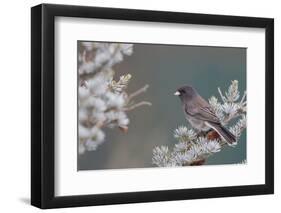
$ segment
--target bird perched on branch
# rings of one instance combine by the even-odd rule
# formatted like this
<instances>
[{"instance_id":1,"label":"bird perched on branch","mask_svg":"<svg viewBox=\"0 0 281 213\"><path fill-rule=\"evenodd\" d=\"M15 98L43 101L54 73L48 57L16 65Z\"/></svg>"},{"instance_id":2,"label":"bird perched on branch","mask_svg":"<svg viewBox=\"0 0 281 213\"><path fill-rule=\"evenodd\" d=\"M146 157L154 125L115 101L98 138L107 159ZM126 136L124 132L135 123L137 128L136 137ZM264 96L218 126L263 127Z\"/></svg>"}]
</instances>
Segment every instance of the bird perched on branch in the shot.
<instances>
[{"instance_id":1,"label":"bird perched on branch","mask_svg":"<svg viewBox=\"0 0 281 213\"><path fill-rule=\"evenodd\" d=\"M212 129L218 133L222 139L226 141L230 146L236 145L236 137L227 129L223 126L213 110L207 101L199 95L195 89L191 86L184 86L175 91L174 95L178 96L181 100L183 109L185 116L188 121L192 126L194 128L200 131L207 131Z\"/></svg>"}]
</instances>

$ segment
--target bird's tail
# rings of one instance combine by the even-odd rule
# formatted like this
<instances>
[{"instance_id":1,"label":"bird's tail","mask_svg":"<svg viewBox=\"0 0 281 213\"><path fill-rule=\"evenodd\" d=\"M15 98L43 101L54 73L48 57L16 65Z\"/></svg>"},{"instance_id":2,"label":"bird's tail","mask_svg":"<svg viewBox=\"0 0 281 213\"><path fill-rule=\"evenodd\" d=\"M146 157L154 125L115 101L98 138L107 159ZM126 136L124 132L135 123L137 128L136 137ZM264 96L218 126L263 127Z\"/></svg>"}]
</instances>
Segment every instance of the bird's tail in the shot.
<instances>
[{"instance_id":1,"label":"bird's tail","mask_svg":"<svg viewBox=\"0 0 281 213\"><path fill-rule=\"evenodd\" d=\"M208 123L224 140L229 144L227 145L234 146L237 144L236 137L227 129L221 125L220 124Z\"/></svg>"}]
</instances>

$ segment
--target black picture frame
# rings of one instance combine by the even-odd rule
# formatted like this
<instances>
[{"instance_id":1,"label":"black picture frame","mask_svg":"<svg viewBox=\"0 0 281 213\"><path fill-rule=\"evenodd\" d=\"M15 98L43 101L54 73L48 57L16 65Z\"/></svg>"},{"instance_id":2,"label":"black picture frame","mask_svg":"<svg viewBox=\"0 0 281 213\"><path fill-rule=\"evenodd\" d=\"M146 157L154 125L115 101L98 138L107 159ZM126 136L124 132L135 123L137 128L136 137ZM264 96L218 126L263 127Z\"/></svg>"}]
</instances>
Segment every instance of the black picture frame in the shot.
<instances>
[{"instance_id":1,"label":"black picture frame","mask_svg":"<svg viewBox=\"0 0 281 213\"><path fill-rule=\"evenodd\" d=\"M98 7L74 6L46 4L42 4L31 8L31 204L43 209L50 208L70 207L113 204L147 202L177 200L187 199L210 198L267 194L274 194L274 20L270 18L264 18L232 16L186 13L140 10L104 8ZM54 61L55 57L54 34L54 21L57 16L69 17L92 18L153 22L230 26L257 28L264 28L266 33L265 64L266 106L265 167L265 184L259 185L231 186L208 188L153 191L108 194L61 196L57 197L54 195L55 183L54 156L55 144L55 108Z\"/></svg>"}]
</instances>

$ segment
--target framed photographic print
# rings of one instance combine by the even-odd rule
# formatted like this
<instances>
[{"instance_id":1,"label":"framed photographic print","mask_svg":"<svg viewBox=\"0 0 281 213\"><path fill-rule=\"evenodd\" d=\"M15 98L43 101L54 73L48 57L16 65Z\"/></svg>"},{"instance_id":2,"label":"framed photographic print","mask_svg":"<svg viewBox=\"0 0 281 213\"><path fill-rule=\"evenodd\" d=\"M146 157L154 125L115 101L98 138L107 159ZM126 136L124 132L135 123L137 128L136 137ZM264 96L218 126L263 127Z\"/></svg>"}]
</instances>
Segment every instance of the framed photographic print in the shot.
<instances>
[{"instance_id":1,"label":"framed photographic print","mask_svg":"<svg viewBox=\"0 0 281 213\"><path fill-rule=\"evenodd\" d=\"M274 20L269 18L246 17L108 8L43 4L31 8L31 29L32 49L31 78L32 86L31 195L31 204L41 208L52 208L190 199L264 194L274 193Z\"/></svg>"}]
</instances>

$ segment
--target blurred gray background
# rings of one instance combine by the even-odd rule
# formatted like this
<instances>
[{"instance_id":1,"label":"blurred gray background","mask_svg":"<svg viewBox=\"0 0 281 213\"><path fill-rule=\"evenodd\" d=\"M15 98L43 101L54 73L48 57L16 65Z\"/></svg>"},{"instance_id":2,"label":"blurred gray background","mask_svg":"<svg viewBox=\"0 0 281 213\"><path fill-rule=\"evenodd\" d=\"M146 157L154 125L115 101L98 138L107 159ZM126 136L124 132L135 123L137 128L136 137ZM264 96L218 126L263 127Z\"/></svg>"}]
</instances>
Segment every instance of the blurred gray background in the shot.
<instances>
[{"instance_id":1,"label":"blurred gray background","mask_svg":"<svg viewBox=\"0 0 281 213\"><path fill-rule=\"evenodd\" d=\"M146 84L150 86L147 92L138 97L138 100L146 100L152 102L153 105L149 107L145 106L136 109L128 113L130 119L129 130L127 134L123 133L118 129L106 129L106 141L95 151L86 153L78 157L78 170L111 169L156 167L151 163L152 155L152 151L155 146L164 145L171 147L178 141L173 137L173 130L180 125L189 125L184 117L179 98L173 95L173 94L178 87L188 84L196 88L199 93L206 99L213 95L219 98L217 87L225 91L233 80L239 80L239 89L242 94L246 87L246 48L211 47L199 46L157 45L151 44L134 44L134 53L130 56L126 56L122 62L113 67L116 72L116 80L120 75L128 73L132 74L132 78L129 84L128 91L133 92ZM226 147L220 152L208 158L206 165L239 163L246 159L246 131L244 131L236 148Z\"/></svg>"}]
</instances>

